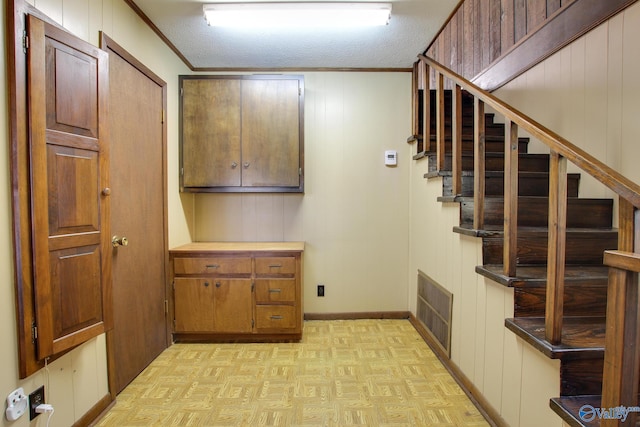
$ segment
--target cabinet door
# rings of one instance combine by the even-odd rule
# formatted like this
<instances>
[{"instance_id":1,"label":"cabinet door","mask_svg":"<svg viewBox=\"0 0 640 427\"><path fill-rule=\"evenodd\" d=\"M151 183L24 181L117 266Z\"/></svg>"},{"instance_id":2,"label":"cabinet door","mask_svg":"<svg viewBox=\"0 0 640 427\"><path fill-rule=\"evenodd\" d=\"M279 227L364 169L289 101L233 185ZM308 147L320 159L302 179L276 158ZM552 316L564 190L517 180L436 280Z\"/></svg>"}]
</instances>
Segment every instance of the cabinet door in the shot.
<instances>
[{"instance_id":1,"label":"cabinet door","mask_svg":"<svg viewBox=\"0 0 640 427\"><path fill-rule=\"evenodd\" d=\"M215 288L214 309L214 317L215 331L224 333L229 332L246 332L248 333L252 331L252 302L251 279L214 279Z\"/></svg>"},{"instance_id":2,"label":"cabinet door","mask_svg":"<svg viewBox=\"0 0 640 427\"><path fill-rule=\"evenodd\" d=\"M236 79L182 79L182 87L182 175L182 187L220 187L241 185L241 118L241 81Z\"/></svg>"},{"instance_id":3,"label":"cabinet door","mask_svg":"<svg viewBox=\"0 0 640 427\"><path fill-rule=\"evenodd\" d=\"M242 187L299 187L301 178L300 169L300 103L301 95L299 79L257 79L243 81L242 92L242 144L243 164Z\"/></svg>"},{"instance_id":4,"label":"cabinet door","mask_svg":"<svg viewBox=\"0 0 640 427\"><path fill-rule=\"evenodd\" d=\"M215 288L212 279L208 278L175 278L174 287L175 327L175 332L211 332L215 330L214 313L214 292Z\"/></svg>"}]
</instances>

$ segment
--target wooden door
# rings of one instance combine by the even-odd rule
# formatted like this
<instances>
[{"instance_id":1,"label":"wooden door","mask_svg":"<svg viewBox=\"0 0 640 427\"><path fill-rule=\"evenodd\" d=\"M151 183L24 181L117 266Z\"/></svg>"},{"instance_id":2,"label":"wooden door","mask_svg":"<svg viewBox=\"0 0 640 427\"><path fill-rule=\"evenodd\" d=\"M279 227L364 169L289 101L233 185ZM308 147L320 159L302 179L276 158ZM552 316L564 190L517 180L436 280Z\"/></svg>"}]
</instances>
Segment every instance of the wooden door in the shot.
<instances>
[{"instance_id":1,"label":"wooden door","mask_svg":"<svg viewBox=\"0 0 640 427\"><path fill-rule=\"evenodd\" d=\"M32 16L28 16L29 47L28 55L31 197L33 229L35 306L37 326L37 352L40 359L62 352L105 332L110 326L110 255L108 178L109 152L107 125L108 59L106 53L67 33Z\"/></svg>"},{"instance_id":2,"label":"wooden door","mask_svg":"<svg viewBox=\"0 0 640 427\"><path fill-rule=\"evenodd\" d=\"M110 369L114 390L117 394L168 346L166 312L166 267L167 263L166 220L165 149L163 116L165 84L115 43L103 36L109 55L110 75L111 195L111 229L114 236L127 237L128 245L111 248L112 257L114 328L108 342L113 359Z\"/></svg>"},{"instance_id":3,"label":"wooden door","mask_svg":"<svg viewBox=\"0 0 640 427\"><path fill-rule=\"evenodd\" d=\"M214 295L214 304L213 308L215 328L216 332L223 332L248 333L252 331L253 308L251 284L251 279L214 279L215 286Z\"/></svg>"},{"instance_id":4,"label":"wooden door","mask_svg":"<svg viewBox=\"0 0 640 427\"><path fill-rule=\"evenodd\" d=\"M214 307L214 286L212 278L174 278L174 285L175 332L211 332L215 331Z\"/></svg>"},{"instance_id":5,"label":"wooden door","mask_svg":"<svg viewBox=\"0 0 640 427\"><path fill-rule=\"evenodd\" d=\"M233 187L241 185L241 162L240 141L241 89L240 80L209 78L198 79L188 78L181 78L182 134L182 187Z\"/></svg>"},{"instance_id":6,"label":"wooden door","mask_svg":"<svg viewBox=\"0 0 640 427\"><path fill-rule=\"evenodd\" d=\"M300 149L300 104L301 91L298 79L243 79L242 94L242 149L243 161L242 187L299 187L301 178Z\"/></svg>"}]
</instances>

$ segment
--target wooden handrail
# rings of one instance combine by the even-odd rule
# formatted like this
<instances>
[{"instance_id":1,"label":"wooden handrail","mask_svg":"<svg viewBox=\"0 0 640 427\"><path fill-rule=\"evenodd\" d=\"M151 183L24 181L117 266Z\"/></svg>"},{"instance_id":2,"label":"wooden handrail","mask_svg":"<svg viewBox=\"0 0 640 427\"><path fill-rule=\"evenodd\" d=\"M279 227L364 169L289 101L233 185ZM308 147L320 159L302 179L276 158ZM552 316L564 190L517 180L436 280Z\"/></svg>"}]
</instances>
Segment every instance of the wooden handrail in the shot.
<instances>
[{"instance_id":1,"label":"wooden handrail","mask_svg":"<svg viewBox=\"0 0 640 427\"><path fill-rule=\"evenodd\" d=\"M636 273L640 273L640 254L636 253L629 252L616 250L607 250L604 254L604 264L610 267L618 268L618 269L636 272Z\"/></svg>"},{"instance_id":2,"label":"wooden handrail","mask_svg":"<svg viewBox=\"0 0 640 427\"><path fill-rule=\"evenodd\" d=\"M640 186L616 171L599 160L521 112L515 109L488 92L480 88L464 78L448 69L432 59L420 54L419 59L425 62L432 68L460 86L475 97L479 99L509 120L515 123L521 128L578 167L601 182L620 196L629 201L635 208L640 208Z\"/></svg>"}]
</instances>

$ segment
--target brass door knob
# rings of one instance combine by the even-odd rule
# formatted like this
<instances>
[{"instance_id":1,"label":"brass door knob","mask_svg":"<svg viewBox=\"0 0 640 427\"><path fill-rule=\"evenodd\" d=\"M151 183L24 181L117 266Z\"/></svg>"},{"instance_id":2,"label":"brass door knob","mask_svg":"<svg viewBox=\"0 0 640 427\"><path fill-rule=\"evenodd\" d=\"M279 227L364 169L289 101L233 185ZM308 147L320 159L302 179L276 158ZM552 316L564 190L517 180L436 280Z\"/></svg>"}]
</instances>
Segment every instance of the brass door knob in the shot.
<instances>
[{"instance_id":1,"label":"brass door knob","mask_svg":"<svg viewBox=\"0 0 640 427\"><path fill-rule=\"evenodd\" d=\"M128 240L126 237L122 236L123 237L113 236L112 239L112 246L114 247L123 246L127 246L128 244Z\"/></svg>"}]
</instances>

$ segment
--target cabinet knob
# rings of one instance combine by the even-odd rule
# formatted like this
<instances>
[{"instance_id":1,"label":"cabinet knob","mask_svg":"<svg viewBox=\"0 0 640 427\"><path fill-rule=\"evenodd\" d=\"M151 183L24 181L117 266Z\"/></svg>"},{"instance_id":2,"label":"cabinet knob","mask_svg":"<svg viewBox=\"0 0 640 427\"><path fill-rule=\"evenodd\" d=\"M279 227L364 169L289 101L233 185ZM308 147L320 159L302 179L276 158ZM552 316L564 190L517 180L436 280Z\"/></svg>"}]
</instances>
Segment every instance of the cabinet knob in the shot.
<instances>
[{"instance_id":1,"label":"cabinet knob","mask_svg":"<svg viewBox=\"0 0 640 427\"><path fill-rule=\"evenodd\" d=\"M231 165L231 168L234 169L239 165L235 162L234 161Z\"/></svg>"},{"instance_id":2,"label":"cabinet knob","mask_svg":"<svg viewBox=\"0 0 640 427\"><path fill-rule=\"evenodd\" d=\"M221 287L221 283L220 282L216 282L215 284L216 288L220 288Z\"/></svg>"},{"instance_id":3,"label":"cabinet knob","mask_svg":"<svg viewBox=\"0 0 640 427\"><path fill-rule=\"evenodd\" d=\"M247 169L249 168L250 164L249 162L245 162L243 165L244 168Z\"/></svg>"},{"instance_id":4,"label":"cabinet knob","mask_svg":"<svg viewBox=\"0 0 640 427\"><path fill-rule=\"evenodd\" d=\"M204 282L204 286L207 287L209 286L209 282Z\"/></svg>"}]
</instances>

